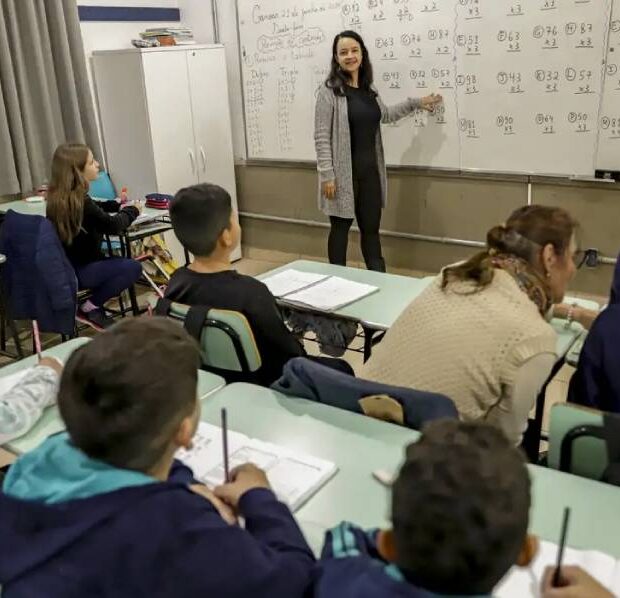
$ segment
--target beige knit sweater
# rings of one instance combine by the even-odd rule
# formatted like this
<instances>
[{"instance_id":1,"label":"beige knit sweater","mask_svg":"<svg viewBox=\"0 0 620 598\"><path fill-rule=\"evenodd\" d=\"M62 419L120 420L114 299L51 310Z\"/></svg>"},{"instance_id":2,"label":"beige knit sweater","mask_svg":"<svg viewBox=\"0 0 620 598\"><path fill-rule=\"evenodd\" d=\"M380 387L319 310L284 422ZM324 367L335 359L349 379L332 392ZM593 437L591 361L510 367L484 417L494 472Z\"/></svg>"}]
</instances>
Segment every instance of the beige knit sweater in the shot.
<instances>
[{"instance_id":1,"label":"beige knit sweater","mask_svg":"<svg viewBox=\"0 0 620 598\"><path fill-rule=\"evenodd\" d=\"M376 346L371 357L358 374L362 378L394 385L441 393L453 399L463 421L486 420L502 428L517 443L527 421L527 413L535 401L535 394L548 375L555 359L556 335L552 328L540 315L537 308L507 272L496 270L492 284L475 293L473 283L456 281L442 291L440 277L409 305L389 330L381 343ZM526 378L537 378L536 385L527 384L529 397L515 396L515 380L525 378L520 372L526 371ZM520 410L522 421L514 422L512 399L527 402Z\"/></svg>"}]
</instances>

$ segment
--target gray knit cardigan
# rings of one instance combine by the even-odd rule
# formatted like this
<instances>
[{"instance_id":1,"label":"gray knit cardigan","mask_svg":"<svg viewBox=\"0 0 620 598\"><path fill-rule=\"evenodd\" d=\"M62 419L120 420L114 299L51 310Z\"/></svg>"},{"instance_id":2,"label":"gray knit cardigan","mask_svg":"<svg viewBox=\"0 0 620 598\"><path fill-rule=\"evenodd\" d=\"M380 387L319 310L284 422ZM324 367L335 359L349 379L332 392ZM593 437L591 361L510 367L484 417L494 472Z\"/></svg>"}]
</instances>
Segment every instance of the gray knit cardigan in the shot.
<instances>
[{"instance_id":1,"label":"gray knit cardigan","mask_svg":"<svg viewBox=\"0 0 620 598\"><path fill-rule=\"evenodd\" d=\"M314 135L317 158L317 166L319 177L319 207L326 215L353 219L355 215L352 175L352 162L347 103L346 96L337 96L332 89L322 85L318 92L315 113L315 131ZM420 100L411 98L401 103L391 106L386 106L377 94L377 101L380 107L382 123L393 123L420 108ZM376 138L376 151L382 191L382 204L384 208L387 200L387 177L381 132L379 127ZM321 189L322 182L336 181L336 197L332 200L325 199Z\"/></svg>"}]
</instances>

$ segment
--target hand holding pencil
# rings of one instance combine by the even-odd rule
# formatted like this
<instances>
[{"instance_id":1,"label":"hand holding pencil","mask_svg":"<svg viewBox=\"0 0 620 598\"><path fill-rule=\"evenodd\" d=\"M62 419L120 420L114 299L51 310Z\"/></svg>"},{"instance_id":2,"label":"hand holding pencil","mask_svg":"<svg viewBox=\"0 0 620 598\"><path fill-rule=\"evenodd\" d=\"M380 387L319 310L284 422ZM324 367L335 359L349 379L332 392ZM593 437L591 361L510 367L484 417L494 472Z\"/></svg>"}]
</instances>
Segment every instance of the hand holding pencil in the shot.
<instances>
[{"instance_id":1,"label":"hand holding pencil","mask_svg":"<svg viewBox=\"0 0 620 598\"><path fill-rule=\"evenodd\" d=\"M236 468L230 472L230 482L215 488L214 494L225 503L236 509L240 500L245 493L256 488L262 488L271 489L268 479L264 471L251 463L247 463Z\"/></svg>"},{"instance_id":2,"label":"hand holding pencil","mask_svg":"<svg viewBox=\"0 0 620 598\"><path fill-rule=\"evenodd\" d=\"M563 566L559 578L559 584L557 588L553 585L556 569L555 567L549 567L545 572L542 587L542 598L614 598L614 595L606 589L585 571L579 567L575 566Z\"/></svg>"}]
</instances>

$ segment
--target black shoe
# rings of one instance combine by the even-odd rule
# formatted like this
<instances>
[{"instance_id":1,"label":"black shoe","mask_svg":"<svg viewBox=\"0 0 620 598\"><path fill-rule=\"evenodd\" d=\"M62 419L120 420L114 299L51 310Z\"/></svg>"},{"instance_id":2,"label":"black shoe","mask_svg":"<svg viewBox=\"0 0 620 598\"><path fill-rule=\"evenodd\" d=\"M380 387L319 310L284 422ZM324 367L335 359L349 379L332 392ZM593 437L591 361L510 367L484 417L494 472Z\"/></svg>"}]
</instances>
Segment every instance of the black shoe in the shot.
<instances>
[{"instance_id":1,"label":"black shoe","mask_svg":"<svg viewBox=\"0 0 620 598\"><path fill-rule=\"evenodd\" d=\"M85 312L78 308L76 319L80 322L92 327L96 330L100 331L110 327L114 324L114 320L106 314L104 308L98 308Z\"/></svg>"},{"instance_id":2,"label":"black shoe","mask_svg":"<svg viewBox=\"0 0 620 598\"><path fill-rule=\"evenodd\" d=\"M386 271L386 266L384 258L377 258L372 260L366 264L368 270L380 272L385 273Z\"/></svg>"}]
</instances>

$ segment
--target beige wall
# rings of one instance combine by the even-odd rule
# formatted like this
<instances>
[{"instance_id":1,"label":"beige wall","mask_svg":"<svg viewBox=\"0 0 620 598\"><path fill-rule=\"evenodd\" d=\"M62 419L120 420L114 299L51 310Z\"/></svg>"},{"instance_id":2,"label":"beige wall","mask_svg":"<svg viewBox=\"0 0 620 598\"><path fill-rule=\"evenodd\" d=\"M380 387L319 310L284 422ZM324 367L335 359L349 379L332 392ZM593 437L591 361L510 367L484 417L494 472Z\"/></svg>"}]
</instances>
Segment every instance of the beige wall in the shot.
<instances>
[{"instance_id":1,"label":"beige wall","mask_svg":"<svg viewBox=\"0 0 620 598\"><path fill-rule=\"evenodd\" d=\"M520 177L474 177L469 175L441 174L419 171L391 170L389 174L389 204L383 216L382 230L476 241L484 241L486 231L492 226L503 221L512 210L527 203L527 180ZM240 212L327 223L326 219L316 207L316 174L313 167L284 165L238 165L237 170L237 188ZM601 183L576 183L568 185L557 181L541 179L532 184L532 199L535 203L563 205L581 222L582 247L596 247L605 255L614 257L620 249L620 186ZM313 257L325 257L327 229L242 217L245 245ZM388 267L435 271L446 264L471 254L475 249L456 245L384 236L383 245ZM612 266L599 266L596 270L581 270L573 284L574 291L607 295L612 273ZM353 234L350 245L350 260L360 261L357 236Z\"/></svg>"}]
</instances>

